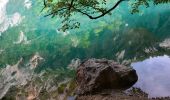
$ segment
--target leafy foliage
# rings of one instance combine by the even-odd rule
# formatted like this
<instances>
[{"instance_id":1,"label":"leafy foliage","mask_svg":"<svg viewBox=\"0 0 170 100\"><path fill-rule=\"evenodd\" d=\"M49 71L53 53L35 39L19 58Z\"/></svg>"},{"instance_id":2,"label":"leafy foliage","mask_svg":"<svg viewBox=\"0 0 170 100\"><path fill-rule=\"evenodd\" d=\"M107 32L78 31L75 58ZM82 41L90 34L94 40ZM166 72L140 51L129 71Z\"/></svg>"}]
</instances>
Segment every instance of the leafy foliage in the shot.
<instances>
[{"instance_id":1,"label":"leafy foliage","mask_svg":"<svg viewBox=\"0 0 170 100\"><path fill-rule=\"evenodd\" d=\"M77 21L74 17L74 15L78 14L78 15L80 14L88 16L91 19L97 19L107 14L111 14L110 13L111 10L116 8L123 0L119 1L115 3L114 7L109 10L104 6L108 4L107 3L106 0L46 0L44 2L44 6L43 10L46 9L46 11L48 14L44 16L51 16L52 18L56 16L57 16L62 19L62 25L61 30L65 31L69 29L73 29L81 27L80 26L80 22Z\"/></svg>"},{"instance_id":2,"label":"leafy foliage","mask_svg":"<svg viewBox=\"0 0 170 100\"><path fill-rule=\"evenodd\" d=\"M62 24L61 30L65 31L69 29L73 29L81 27L80 26L80 21L79 23L76 19L72 18L75 14L81 14L86 16L90 18L91 19L97 19L102 17L106 15L107 14L111 14L111 11L115 10L123 1L130 1L128 0L119 0L117 1L113 0L109 1L105 0L44 0L44 8L42 9L48 9L46 10L48 14L45 16L50 16L54 17L57 16L62 19L63 19ZM149 7L151 1L152 2L156 5L163 3L170 3L170 0L153 0L155 1L147 0L134 0L136 1L131 1L132 13L136 13L139 12L139 7L142 5L146 5L144 6ZM108 8L108 4L112 4L112 7Z\"/></svg>"}]
</instances>

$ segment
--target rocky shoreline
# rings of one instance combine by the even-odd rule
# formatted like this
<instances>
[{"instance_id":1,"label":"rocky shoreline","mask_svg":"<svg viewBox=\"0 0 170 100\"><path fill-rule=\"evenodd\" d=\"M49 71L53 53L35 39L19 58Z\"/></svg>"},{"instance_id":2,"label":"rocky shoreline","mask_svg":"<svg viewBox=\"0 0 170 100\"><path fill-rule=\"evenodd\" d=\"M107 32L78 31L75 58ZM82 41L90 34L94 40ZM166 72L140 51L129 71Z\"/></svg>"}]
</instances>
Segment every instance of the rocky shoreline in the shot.
<instances>
[{"instance_id":1,"label":"rocky shoreline","mask_svg":"<svg viewBox=\"0 0 170 100\"><path fill-rule=\"evenodd\" d=\"M2 70L0 80L1 78L0 85L1 91L0 89L1 100L170 100L170 97L160 98L148 98L148 94L137 88L134 88L133 85L137 82L138 78L136 72L133 68L121 65L112 60L102 59L89 59L82 62L78 61L73 61L72 67L69 71L65 71L65 69L58 70L54 71L53 70L44 72L38 74L33 72L36 67L33 67L32 66L34 63L27 64L27 70L20 66L24 66L23 59L19 60L17 64L9 66ZM71 69L73 72L76 70L75 74L75 78L67 77L63 75L70 74Z\"/></svg>"},{"instance_id":2,"label":"rocky shoreline","mask_svg":"<svg viewBox=\"0 0 170 100\"><path fill-rule=\"evenodd\" d=\"M131 87L137 82L138 78L138 77L135 70L133 68L118 64L112 60L102 59L89 59L82 63L77 69L77 77L76 77L78 85L77 88L77 96L76 100L170 100L170 98L169 97L161 98L148 98L148 94L142 91L141 89Z\"/></svg>"}]
</instances>

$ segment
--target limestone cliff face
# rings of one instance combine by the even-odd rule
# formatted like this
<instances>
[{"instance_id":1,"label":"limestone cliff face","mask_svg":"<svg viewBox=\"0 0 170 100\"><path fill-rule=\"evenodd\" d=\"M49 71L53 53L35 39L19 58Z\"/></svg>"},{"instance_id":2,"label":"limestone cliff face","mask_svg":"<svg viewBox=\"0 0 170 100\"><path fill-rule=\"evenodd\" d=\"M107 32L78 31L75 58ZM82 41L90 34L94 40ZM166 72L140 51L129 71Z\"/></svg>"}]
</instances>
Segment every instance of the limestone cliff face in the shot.
<instances>
[{"instance_id":1,"label":"limestone cliff face","mask_svg":"<svg viewBox=\"0 0 170 100\"><path fill-rule=\"evenodd\" d=\"M35 71L34 71L38 66L44 59L37 53L36 54L32 56L26 65L23 58L22 57L16 64L12 65L7 65L6 67L1 70L0 77L0 99L5 100L49 100L64 100L68 95L68 91L71 96L72 92L72 91L69 89L73 87L71 79L66 77L63 79L59 81L57 81L57 78L61 77L52 72L42 71L44 72L39 73L35 73Z\"/></svg>"},{"instance_id":2,"label":"limestone cliff face","mask_svg":"<svg viewBox=\"0 0 170 100\"><path fill-rule=\"evenodd\" d=\"M34 74L34 70L37 66L42 60L43 59L39 56L41 55L35 54L31 59L30 57L30 61L26 64L24 64L24 59L22 58L14 65L7 65L3 70L2 68L0 75L1 73L0 82L0 99L1 99L8 94L9 95L11 91L14 92L14 91L17 93L13 93L11 96L15 94L17 94L16 97L17 95L22 93L19 88L24 87L29 84L30 84L30 81L32 81L34 77L38 77L39 75ZM34 62L31 60L35 60ZM16 98L18 98L17 96Z\"/></svg>"}]
</instances>

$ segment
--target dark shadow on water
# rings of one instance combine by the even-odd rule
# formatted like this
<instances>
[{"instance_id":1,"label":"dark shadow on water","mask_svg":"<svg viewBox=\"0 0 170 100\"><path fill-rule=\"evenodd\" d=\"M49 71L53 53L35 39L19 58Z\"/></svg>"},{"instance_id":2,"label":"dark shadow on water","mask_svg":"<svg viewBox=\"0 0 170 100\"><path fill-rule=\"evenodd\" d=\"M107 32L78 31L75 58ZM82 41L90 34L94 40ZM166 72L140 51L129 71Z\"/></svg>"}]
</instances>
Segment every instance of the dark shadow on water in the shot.
<instances>
[{"instance_id":1,"label":"dark shadow on water","mask_svg":"<svg viewBox=\"0 0 170 100\"><path fill-rule=\"evenodd\" d=\"M165 55L164 56L154 57L152 57L143 61L139 62L132 63L133 68L136 70L139 78L137 84L136 82L135 87L141 88L143 91L149 94L149 97L163 97L170 96L170 57Z\"/></svg>"}]
</instances>

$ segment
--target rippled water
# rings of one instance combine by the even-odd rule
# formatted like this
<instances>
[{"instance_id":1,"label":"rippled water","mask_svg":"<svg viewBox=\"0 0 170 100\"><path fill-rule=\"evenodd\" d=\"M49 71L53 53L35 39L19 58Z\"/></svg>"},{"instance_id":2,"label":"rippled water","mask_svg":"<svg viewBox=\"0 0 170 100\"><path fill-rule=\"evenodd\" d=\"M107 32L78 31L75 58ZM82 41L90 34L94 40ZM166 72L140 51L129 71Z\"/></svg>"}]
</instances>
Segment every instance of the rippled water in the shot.
<instances>
[{"instance_id":1,"label":"rippled water","mask_svg":"<svg viewBox=\"0 0 170 100\"><path fill-rule=\"evenodd\" d=\"M139 79L135 86L140 88L144 91L149 94L149 97L163 97L170 96L170 57L166 55L162 56L154 57L150 57L150 58L140 62L132 63L132 65L137 72Z\"/></svg>"}]
</instances>

